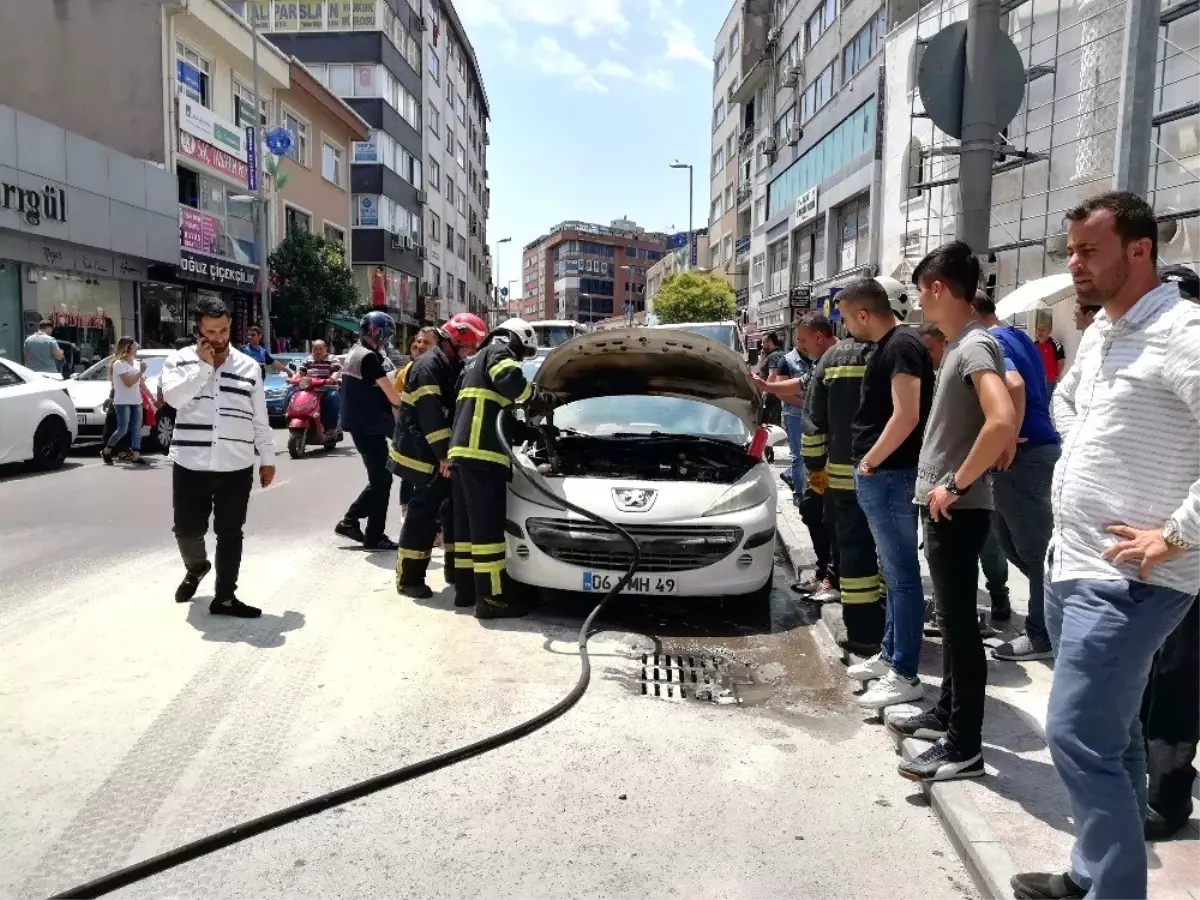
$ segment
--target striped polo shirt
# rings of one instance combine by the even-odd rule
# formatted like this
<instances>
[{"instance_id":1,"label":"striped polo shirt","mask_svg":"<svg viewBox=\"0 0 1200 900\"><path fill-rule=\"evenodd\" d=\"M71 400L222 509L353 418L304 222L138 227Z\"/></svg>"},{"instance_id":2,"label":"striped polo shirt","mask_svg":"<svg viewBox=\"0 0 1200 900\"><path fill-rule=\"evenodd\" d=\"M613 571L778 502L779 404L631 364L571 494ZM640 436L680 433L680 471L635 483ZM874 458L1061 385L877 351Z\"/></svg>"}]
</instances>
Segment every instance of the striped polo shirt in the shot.
<instances>
[{"instance_id":1,"label":"striped polo shirt","mask_svg":"<svg viewBox=\"0 0 1200 900\"><path fill-rule=\"evenodd\" d=\"M1049 579L1140 580L1137 563L1116 567L1101 558L1101 553L1118 540L1104 529L1113 524L1156 530L1172 517L1192 549L1151 569L1147 582L1193 595L1200 590L1200 306L1182 300L1175 284L1162 284L1144 296L1115 323L1101 310L1081 340L1074 365L1065 373L1052 398L1052 415L1063 442L1062 456L1055 470L1052 489L1054 533L1048 558Z\"/></svg>"}]
</instances>

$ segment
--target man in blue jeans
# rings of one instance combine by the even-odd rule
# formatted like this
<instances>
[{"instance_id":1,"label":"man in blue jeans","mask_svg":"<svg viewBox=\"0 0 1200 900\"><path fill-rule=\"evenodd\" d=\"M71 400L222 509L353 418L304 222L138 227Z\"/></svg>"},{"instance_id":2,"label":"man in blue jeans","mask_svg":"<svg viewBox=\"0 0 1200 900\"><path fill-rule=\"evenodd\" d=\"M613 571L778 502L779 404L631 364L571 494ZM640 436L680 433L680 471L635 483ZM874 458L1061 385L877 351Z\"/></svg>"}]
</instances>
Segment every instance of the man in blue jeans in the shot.
<instances>
[{"instance_id":1,"label":"man in blue jeans","mask_svg":"<svg viewBox=\"0 0 1200 900\"><path fill-rule=\"evenodd\" d=\"M854 338L874 344L863 377L860 403L852 425L852 453L858 502L866 517L878 551L882 576L886 584L885 627L881 653L848 671L859 680L880 679L856 700L862 708L875 709L919 699L924 694L917 673L923 636L924 599L919 565L917 508L912 503L922 438L933 395L934 371L929 352L915 331L901 325L897 312L906 313L908 301L898 281L892 294L875 279L859 279L844 287L838 294L839 313Z\"/></svg>"},{"instance_id":2,"label":"man in blue jeans","mask_svg":"<svg viewBox=\"0 0 1200 900\"><path fill-rule=\"evenodd\" d=\"M1054 529L1047 558L1045 618L1056 660L1046 723L1047 742L1071 804L1076 838L1066 873L1022 873L1012 878L1017 898L1147 897L1147 853L1143 831L1147 804L1146 758L1138 712L1155 652L1184 618L1200 586L1200 308L1182 299L1176 284L1160 284L1155 267L1158 229L1153 209L1140 197L1123 191L1095 196L1067 213L1069 268L1079 300L1103 305L1054 393L1051 412L1064 444L1052 487Z\"/></svg>"},{"instance_id":3,"label":"man in blue jeans","mask_svg":"<svg viewBox=\"0 0 1200 900\"><path fill-rule=\"evenodd\" d=\"M1052 658L1052 652L1044 620L1044 564L1053 524L1050 491L1054 468L1060 456L1060 438L1050 418L1048 393L1037 347L1024 331L1002 324L995 314L995 303L983 293L977 293L973 306L979 319L999 345L1004 358L1005 381L1021 421L1019 437L1004 454L1008 467L996 470L991 476L994 505L993 531L1005 556L1029 579L1029 605L1024 634L993 649L992 656L999 660L1022 661ZM997 604L993 595L993 612Z\"/></svg>"}]
</instances>

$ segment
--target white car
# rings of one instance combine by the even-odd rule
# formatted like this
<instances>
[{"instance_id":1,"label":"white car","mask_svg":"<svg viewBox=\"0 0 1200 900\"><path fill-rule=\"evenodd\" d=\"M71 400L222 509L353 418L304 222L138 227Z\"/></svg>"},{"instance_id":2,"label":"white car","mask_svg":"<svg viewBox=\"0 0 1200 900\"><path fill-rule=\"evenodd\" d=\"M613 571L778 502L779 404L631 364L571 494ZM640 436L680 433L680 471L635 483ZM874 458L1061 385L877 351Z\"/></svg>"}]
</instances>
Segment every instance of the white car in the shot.
<instances>
[{"instance_id":1,"label":"white car","mask_svg":"<svg viewBox=\"0 0 1200 900\"><path fill-rule=\"evenodd\" d=\"M61 466L76 434L76 409L66 389L66 383L56 377L49 377L7 360L0 360L0 463L13 463L31 460L40 468L49 470Z\"/></svg>"},{"instance_id":2,"label":"white car","mask_svg":"<svg viewBox=\"0 0 1200 900\"><path fill-rule=\"evenodd\" d=\"M760 617L769 607L776 539L776 486L771 469L761 458L766 436L757 426L762 402L743 359L730 347L703 337L665 329L625 328L588 334L555 348L537 368L536 383L556 396L552 449L541 439L519 445L508 494L506 539L509 574L518 582L538 588L604 593L623 575L632 554L613 532L554 505L533 488L527 468L538 470L555 493L628 529L641 546L641 564L626 593L744 598L747 614Z\"/></svg>"},{"instance_id":3,"label":"white car","mask_svg":"<svg viewBox=\"0 0 1200 900\"><path fill-rule=\"evenodd\" d=\"M65 385L75 404L78 423L76 441L80 443L95 443L101 441L104 435L112 384L110 367L113 360L111 356L104 359L66 381ZM165 452L169 446L174 424L174 410L164 405L156 414L156 422L153 429L143 426L143 439L149 441L148 449L155 449ZM146 361L145 382L151 396L155 396L165 359L174 351L163 349L146 349L138 352L137 359Z\"/></svg>"}]
</instances>

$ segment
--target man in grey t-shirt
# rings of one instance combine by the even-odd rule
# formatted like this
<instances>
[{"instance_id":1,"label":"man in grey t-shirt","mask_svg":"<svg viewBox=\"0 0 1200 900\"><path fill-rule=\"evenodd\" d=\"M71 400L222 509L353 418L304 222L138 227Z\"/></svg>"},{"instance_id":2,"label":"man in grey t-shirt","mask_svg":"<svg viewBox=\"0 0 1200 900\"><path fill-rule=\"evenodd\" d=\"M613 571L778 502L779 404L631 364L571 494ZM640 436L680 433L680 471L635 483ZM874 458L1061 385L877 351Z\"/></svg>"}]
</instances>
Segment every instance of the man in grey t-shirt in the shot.
<instances>
[{"instance_id":1,"label":"man in grey t-shirt","mask_svg":"<svg viewBox=\"0 0 1200 900\"><path fill-rule=\"evenodd\" d=\"M931 711L887 722L890 731L906 736L944 735L931 749L899 767L902 775L913 780L936 781L984 775L981 741L987 670L978 622L976 594L980 554L990 530L992 501L987 472L1010 464L1009 447L1015 443L1019 421L1005 382L1003 357L994 338L976 322L972 304L979 282L980 264L967 245L957 240L932 251L913 271L926 321L934 323L947 338L917 468L915 502L922 507L925 541L937 619L943 638L943 679L940 700Z\"/></svg>"},{"instance_id":2,"label":"man in grey t-shirt","mask_svg":"<svg viewBox=\"0 0 1200 900\"><path fill-rule=\"evenodd\" d=\"M24 357L26 366L36 372L55 373L60 372L61 361L64 355L56 340L51 335L53 324L49 321L43 321L39 323L38 331L28 336L24 342Z\"/></svg>"}]
</instances>

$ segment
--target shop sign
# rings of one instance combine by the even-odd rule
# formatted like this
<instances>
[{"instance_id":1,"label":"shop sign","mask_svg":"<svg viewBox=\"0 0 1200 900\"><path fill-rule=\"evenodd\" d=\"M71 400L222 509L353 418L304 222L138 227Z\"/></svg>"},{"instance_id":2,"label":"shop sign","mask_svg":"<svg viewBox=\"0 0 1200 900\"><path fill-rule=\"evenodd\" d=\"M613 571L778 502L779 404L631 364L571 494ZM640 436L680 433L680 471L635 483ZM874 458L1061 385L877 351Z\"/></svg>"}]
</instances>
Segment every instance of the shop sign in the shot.
<instances>
[{"instance_id":1,"label":"shop sign","mask_svg":"<svg viewBox=\"0 0 1200 900\"><path fill-rule=\"evenodd\" d=\"M258 153L254 127L249 126L245 129L247 152L247 189L252 192L257 191L258 179Z\"/></svg>"},{"instance_id":2,"label":"shop sign","mask_svg":"<svg viewBox=\"0 0 1200 900\"><path fill-rule=\"evenodd\" d=\"M148 277L146 262L123 256L117 256L114 261L115 274L120 278L126 280L145 281Z\"/></svg>"},{"instance_id":3,"label":"shop sign","mask_svg":"<svg viewBox=\"0 0 1200 900\"><path fill-rule=\"evenodd\" d=\"M102 310L97 314L93 314L74 312L53 312L50 319L54 327L71 327L102 330L107 327L109 321Z\"/></svg>"},{"instance_id":4,"label":"shop sign","mask_svg":"<svg viewBox=\"0 0 1200 900\"><path fill-rule=\"evenodd\" d=\"M181 131L179 135L179 151L182 156L220 174L242 186L246 184L248 168L247 164L214 146L196 139L191 135Z\"/></svg>"},{"instance_id":5,"label":"shop sign","mask_svg":"<svg viewBox=\"0 0 1200 900\"><path fill-rule=\"evenodd\" d=\"M202 281L233 289L252 290L256 280L257 272L255 268L210 257L197 255L187 250L181 250L181 259L179 265L175 267L177 275L180 279Z\"/></svg>"},{"instance_id":6,"label":"shop sign","mask_svg":"<svg viewBox=\"0 0 1200 900\"><path fill-rule=\"evenodd\" d=\"M0 208L17 212L30 226L38 226L45 220L66 223L66 201L64 188L46 185L40 190L23 188L17 185L0 181Z\"/></svg>"},{"instance_id":7,"label":"shop sign","mask_svg":"<svg viewBox=\"0 0 1200 900\"><path fill-rule=\"evenodd\" d=\"M379 223L378 202L370 195L360 195L358 199L359 206L357 220L359 226L364 227L378 227Z\"/></svg>"},{"instance_id":8,"label":"shop sign","mask_svg":"<svg viewBox=\"0 0 1200 900\"><path fill-rule=\"evenodd\" d=\"M214 255L219 251L220 221L216 216L188 207L181 206L179 211L180 223L180 243L181 247L207 255Z\"/></svg>"},{"instance_id":9,"label":"shop sign","mask_svg":"<svg viewBox=\"0 0 1200 900\"><path fill-rule=\"evenodd\" d=\"M818 188L815 187L797 197L795 203L793 228L798 227L816 216L818 208Z\"/></svg>"},{"instance_id":10,"label":"shop sign","mask_svg":"<svg viewBox=\"0 0 1200 900\"><path fill-rule=\"evenodd\" d=\"M377 163L380 161L379 157L377 133L373 131L368 141L353 142L353 163Z\"/></svg>"},{"instance_id":11,"label":"shop sign","mask_svg":"<svg viewBox=\"0 0 1200 900\"><path fill-rule=\"evenodd\" d=\"M791 309L808 309L811 305L811 288L807 285L792 287L789 293L789 304Z\"/></svg>"},{"instance_id":12,"label":"shop sign","mask_svg":"<svg viewBox=\"0 0 1200 900\"><path fill-rule=\"evenodd\" d=\"M191 98L181 88L178 100L179 129L233 156L243 163L247 162L247 149L245 132L241 127L224 119Z\"/></svg>"}]
</instances>

